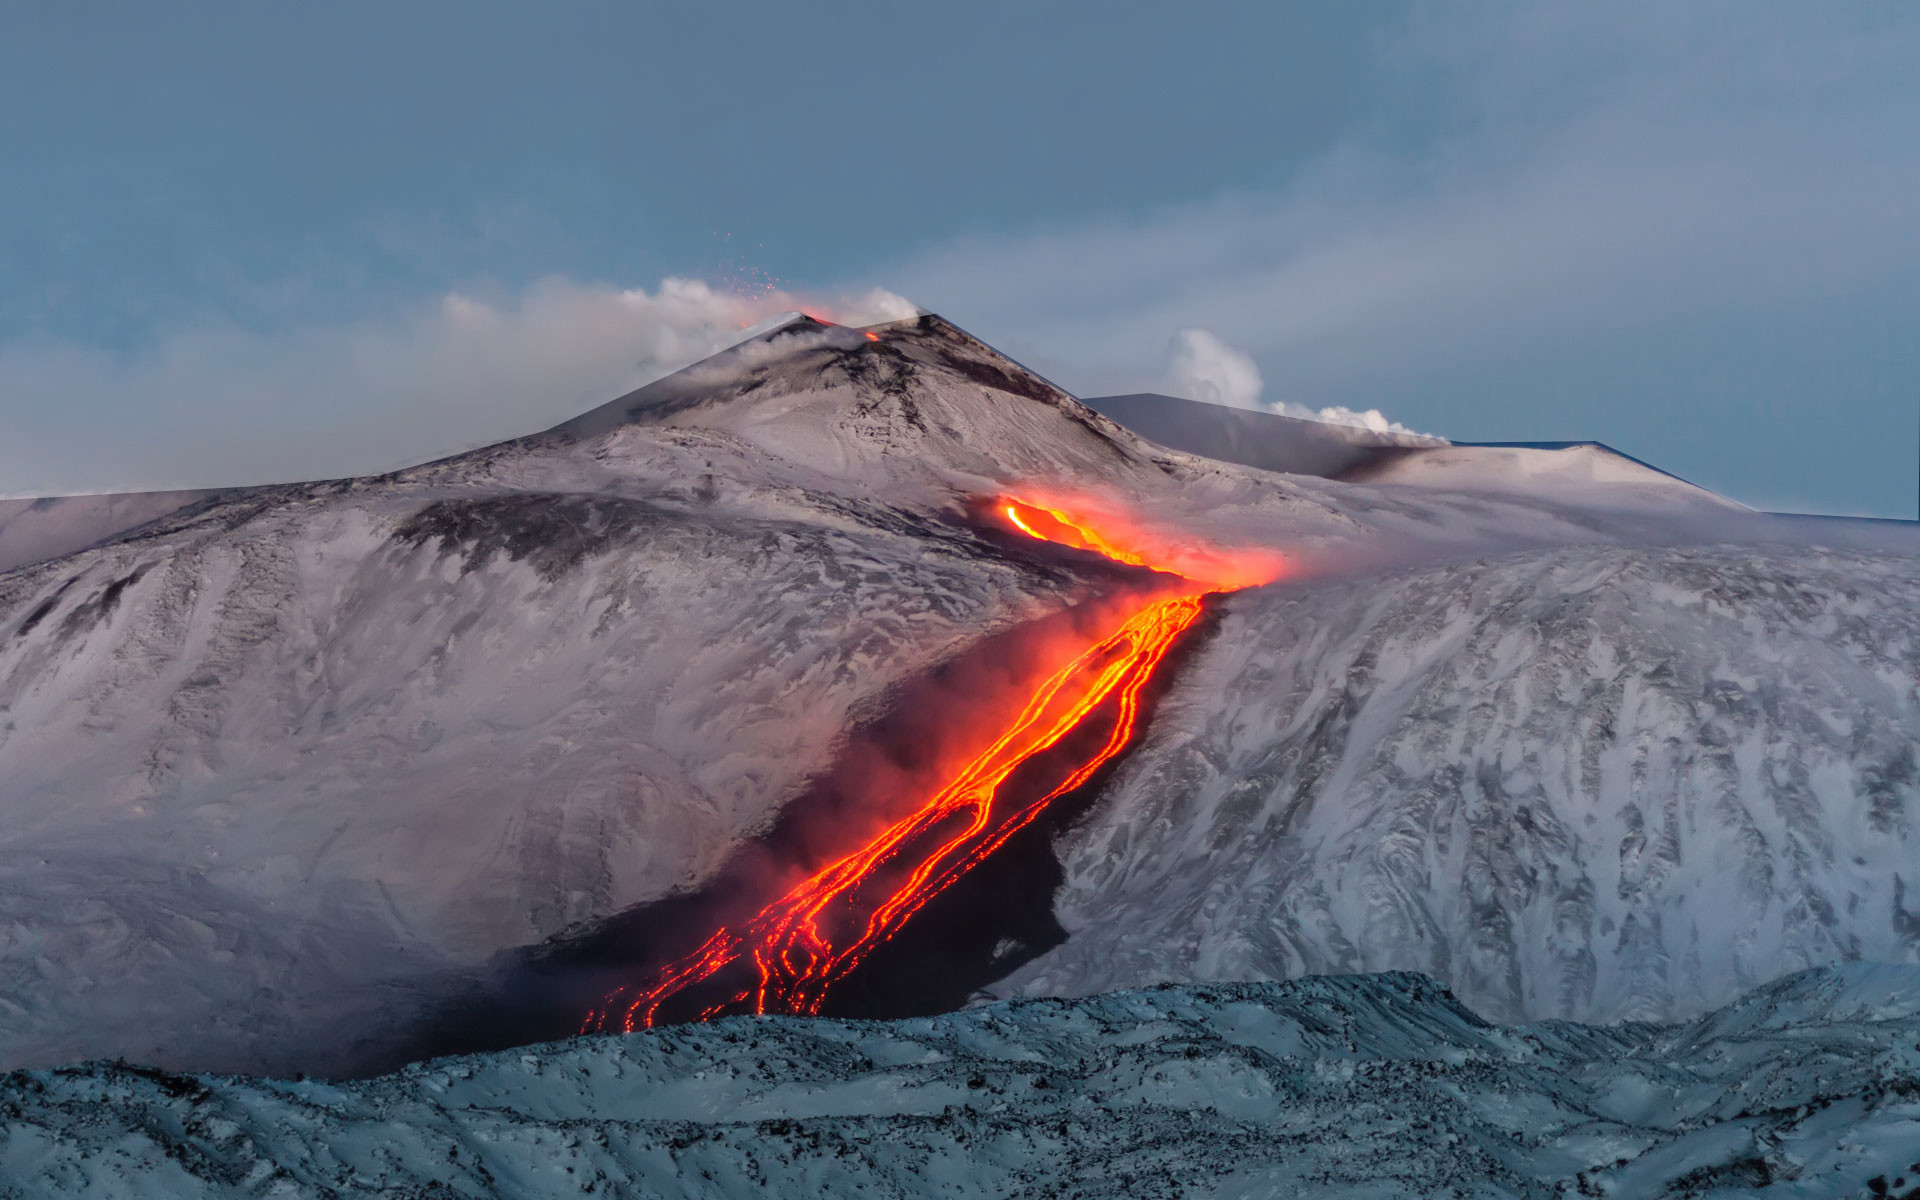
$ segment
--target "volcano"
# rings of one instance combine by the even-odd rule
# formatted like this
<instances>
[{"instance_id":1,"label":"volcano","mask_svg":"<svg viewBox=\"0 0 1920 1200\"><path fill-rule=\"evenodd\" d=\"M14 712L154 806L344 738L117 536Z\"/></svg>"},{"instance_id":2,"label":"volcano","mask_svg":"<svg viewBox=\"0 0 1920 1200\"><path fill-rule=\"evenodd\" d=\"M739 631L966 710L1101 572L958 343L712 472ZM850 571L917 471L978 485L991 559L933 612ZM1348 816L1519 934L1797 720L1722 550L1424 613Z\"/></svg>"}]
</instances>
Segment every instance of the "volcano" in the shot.
<instances>
[{"instance_id":1,"label":"volcano","mask_svg":"<svg viewBox=\"0 0 1920 1200\"><path fill-rule=\"evenodd\" d=\"M1920 542L1906 529L1767 517L1589 447L1372 447L1352 461L1313 458L1349 435L1313 428L1272 456L1151 441L934 315L858 330L798 318L551 430L381 476L189 494L20 502L0 513L0 862L0 1067L115 1058L172 1070L352 1075L417 1054L423 1028L557 946L632 942L632 954L572 1023L644 1026L653 994L673 1020L732 1011L820 1011L817 985L927 958L936 882L994 859L997 833L1068 782L1074 800L992 878L1053 931L1041 939L985 928L942 1003L1401 968L1426 972L1502 1019L1686 1019L1785 972L1848 960L1920 960L1920 901L1911 896L1920 734ZM1021 725L1026 703L1101 645L1123 669L1098 656L1053 693L1075 721ZM658 989L715 937L728 951L697 988ZM1178 598L1178 625L1121 636L1134 618ZM1036 729L1029 755L992 759L998 737ZM874 872L820 875L875 845Z\"/></svg>"},{"instance_id":2,"label":"volcano","mask_svg":"<svg viewBox=\"0 0 1920 1200\"><path fill-rule=\"evenodd\" d=\"M1266 480L1153 448L936 317L860 332L799 320L548 432L381 477L217 492L92 546L0 575L0 683L5 689L0 768L8 821L0 854L0 905L7 927L33 931L0 966L8 1066L104 1056L221 1069L339 1071L382 1057L381 1040L503 953L698 885L832 763L847 729L887 709L890 695L979 641L1117 586L1111 561L978 527L975 503L1036 480L1115 511L1132 489L1228 523L1283 506L1334 539L1345 522L1325 505ZM1179 542L1187 527L1163 520L1149 541Z\"/></svg>"}]
</instances>

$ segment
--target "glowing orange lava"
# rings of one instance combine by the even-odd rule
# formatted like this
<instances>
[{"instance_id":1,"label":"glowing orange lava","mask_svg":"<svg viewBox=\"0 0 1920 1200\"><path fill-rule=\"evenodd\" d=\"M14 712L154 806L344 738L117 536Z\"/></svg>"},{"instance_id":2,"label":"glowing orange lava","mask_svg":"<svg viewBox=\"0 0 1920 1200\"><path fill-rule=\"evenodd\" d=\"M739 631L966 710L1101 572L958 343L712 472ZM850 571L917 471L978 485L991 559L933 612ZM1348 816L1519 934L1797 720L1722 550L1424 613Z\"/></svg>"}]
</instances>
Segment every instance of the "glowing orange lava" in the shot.
<instances>
[{"instance_id":1,"label":"glowing orange lava","mask_svg":"<svg viewBox=\"0 0 1920 1200\"><path fill-rule=\"evenodd\" d=\"M1073 502L1029 497L1002 497L995 507L1014 529L1033 538L1092 551L1119 562L1146 567L1179 576L1210 591L1229 591L1270 582L1287 574L1287 564L1278 553L1266 550L1227 550L1187 537L1170 537L1167 533L1128 527L1123 521L1105 520L1099 529L1087 518L1069 511Z\"/></svg>"},{"instance_id":2,"label":"glowing orange lava","mask_svg":"<svg viewBox=\"0 0 1920 1200\"><path fill-rule=\"evenodd\" d=\"M730 1010L817 1015L830 989L933 899L1038 817L1051 802L1081 786L1126 748L1136 732L1142 693L1178 640L1201 616L1204 595L1217 587L1190 583L1185 589L1142 601L1105 635L1037 686L1023 708L992 743L925 801L856 850L816 871L744 922L720 928L694 952L666 966L645 983L617 989L583 1022L582 1033L653 1025L663 1006L697 985L722 998L686 1015L700 1021ZM1032 537L1097 551L1125 564L1148 565L1143 557L1057 508L1005 498L997 509L1014 528ZM1038 786L1003 788L1011 776L1081 731L1107 730L1097 742L1077 737L1065 765L1051 759L1031 769L1054 771Z\"/></svg>"},{"instance_id":3,"label":"glowing orange lava","mask_svg":"<svg viewBox=\"0 0 1920 1200\"><path fill-rule=\"evenodd\" d=\"M1002 511L1019 530L1034 538L1087 549L1123 563L1139 566L1150 565L1142 554L1116 545L1086 525L1078 522L1060 509L1024 500L1009 499L1002 502Z\"/></svg>"}]
</instances>

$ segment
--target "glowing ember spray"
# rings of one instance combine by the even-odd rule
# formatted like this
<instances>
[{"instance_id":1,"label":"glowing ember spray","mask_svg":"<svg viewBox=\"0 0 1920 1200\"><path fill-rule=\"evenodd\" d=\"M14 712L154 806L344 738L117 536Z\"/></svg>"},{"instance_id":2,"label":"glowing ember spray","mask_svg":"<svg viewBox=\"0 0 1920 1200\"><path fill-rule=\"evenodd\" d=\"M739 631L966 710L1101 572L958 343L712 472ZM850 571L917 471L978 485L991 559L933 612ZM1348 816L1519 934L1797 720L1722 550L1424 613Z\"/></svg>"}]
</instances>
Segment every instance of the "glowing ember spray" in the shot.
<instances>
[{"instance_id":1,"label":"glowing ember spray","mask_svg":"<svg viewBox=\"0 0 1920 1200\"><path fill-rule=\"evenodd\" d=\"M720 999L683 1015L702 1020L727 1012L818 1014L830 989L931 901L1031 823L1054 801L1080 787L1124 750L1136 732L1142 693L1179 638L1202 616L1202 596L1216 587L1192 586L1188 590L1144 601L1104 636L1037 686L1021 711L990 745L919 806L859 848L815 872L744 922L719 929L694 952L660 970L646 983L619 988L583 1022L582 1033L652 1026L665 1006L699 985L703 995ZM1039 539L1092 550L1124 563L1147 566L1145 558L1114 543L1057 508L1009 498L998 509L1014 529ZM1078 748L1050 787L1017 789L1004 787L1011 776L1063 742ZM1097 742L1078 735L1110 711L1111 726Z\"/></svg>"}]
</instances>

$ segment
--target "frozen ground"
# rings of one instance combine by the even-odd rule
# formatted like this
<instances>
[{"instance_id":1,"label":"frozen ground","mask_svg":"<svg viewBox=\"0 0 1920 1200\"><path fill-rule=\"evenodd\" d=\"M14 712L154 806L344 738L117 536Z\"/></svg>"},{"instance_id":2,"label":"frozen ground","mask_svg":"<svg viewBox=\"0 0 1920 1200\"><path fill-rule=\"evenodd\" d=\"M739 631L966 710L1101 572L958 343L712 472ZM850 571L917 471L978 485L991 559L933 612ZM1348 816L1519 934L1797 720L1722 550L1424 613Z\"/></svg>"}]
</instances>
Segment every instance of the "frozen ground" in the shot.
<instances>
[{"instance_id":1,"label":"frozen ground","mask_svg":"<svg viewBox=\"0 0 1920 1200\"><path fill-rule=\"evenodd\" d=\"M1406 973L1115 993L1079 1001L1015 1001L930 1019L877 1023L744 1018L422 1063L396 1075L348 1085L189 1076L105 1064L0 1077L0 1195L123 1197L972 1196L1073 1197L1684 1197L1920 1195L1920 968L1851 966L1805 973L1768 986L1705 1018L1679 1026L1486 1025L1431 981Z\"/></svg>"}]
</instances>

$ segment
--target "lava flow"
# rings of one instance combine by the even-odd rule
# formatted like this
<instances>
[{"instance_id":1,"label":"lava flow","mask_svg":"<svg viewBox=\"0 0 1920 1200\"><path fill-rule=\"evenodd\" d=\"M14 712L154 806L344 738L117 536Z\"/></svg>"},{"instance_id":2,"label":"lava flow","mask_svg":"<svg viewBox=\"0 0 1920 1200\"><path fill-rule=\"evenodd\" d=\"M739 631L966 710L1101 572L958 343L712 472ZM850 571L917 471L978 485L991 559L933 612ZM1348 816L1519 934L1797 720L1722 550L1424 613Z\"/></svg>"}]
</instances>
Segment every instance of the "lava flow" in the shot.
<instances>
[{"instance_id":1,"label":"lava flow","mask_svg":"<svg viewBox=\"0 0 1920 1200\"><path fill-rule=\"evenodd\" d=\"M658 971L646 983L621 987L585 1019L582 1033L652 1026L670 1004L679 1018L703 1020L729 1011L818 1015L830 989L924 906L1038 817L1050 803L1081 786L1125 749L1135 734L1143 690L1179 639L1201 616L1203 596L1231 585L1182 580L1182 589L1143 601L1109 632L1037 686L1020 712L988 747L917 807L861 847L820 869L743 922L718 929L698 949ZM1012 528L1032 537L1096 552L1124 563L1147 566L1147 559L1054 506L1007 498L996 509ZM1006 787L1017 771L1026 787ZM1032 785L1035 772L1051 773Z\"/></svg>"}]
</instances>

